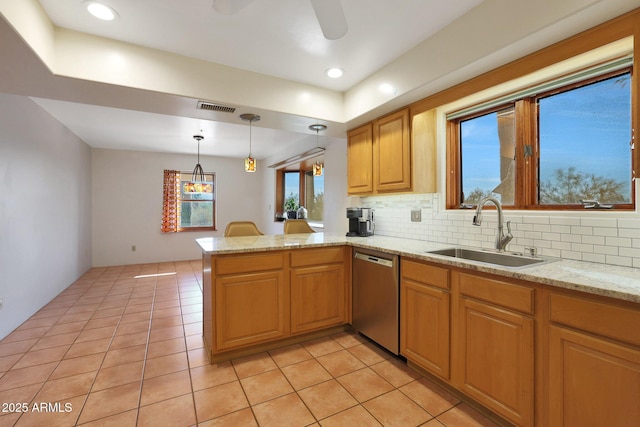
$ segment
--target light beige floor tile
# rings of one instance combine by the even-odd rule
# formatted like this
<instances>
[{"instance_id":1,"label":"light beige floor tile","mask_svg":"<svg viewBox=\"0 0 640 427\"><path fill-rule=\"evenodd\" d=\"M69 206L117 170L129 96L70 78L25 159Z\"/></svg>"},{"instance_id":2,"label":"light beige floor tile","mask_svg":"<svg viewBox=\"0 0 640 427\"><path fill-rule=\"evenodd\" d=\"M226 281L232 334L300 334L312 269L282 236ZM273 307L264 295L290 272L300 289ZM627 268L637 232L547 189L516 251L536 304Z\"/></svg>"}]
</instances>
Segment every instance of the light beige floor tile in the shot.
<instances>
[{"instance_id":1,"label":"light beige floor tile","mask_svg":"<svg viewBox=\"0 0 640 427\"><path fill-rule=\"evenodd\" d=\"M364 402L388 392L394 389L394 387L372 370L368 368L358 370L340 377L336 379L344 388L360 402Z\"/></svg>"},{"instance_id":2,"label":"light beige floor tile","mask_svg":"<svg viewBox=\"0 0 640 427\"><path fill-rule=\"evenodd\" d=\"M93 392L102 390L134 382L140 382L142 378L142 374L144 363L141 361L128 363L100 369L98 373L94 384L91 390Z\"/></svg>"},{"instance_id":3,"label":"light beige floor tile","mask_svg":"<svg viewBox=\"0 0 640 427\"><path fill-rule=\"evenodd\" d=\"M290 393L294 391L290 384L280 370L272 370L267 372L245 378L240 380L243 389L251 405L255 405Z\"/></svg>"},{"instance_id":4,"label":"light beige floor tile","mask_svg":"<svg viewBox=\"0 0 640 427\"><path fill-rule=\"evenodd\" d=\"M431 420L433 417L414 402L406 396L397 390L395 390L364 403L363 406L379 421L386 426L403 426L412 425L416 426Z\"/></svg>"},{"instance_id":5,"label":"light beige floor tile","mask_svg":"<svg viewBox=\"0 0 640 427\"><path fill-rule=\"evenodd\" d=\"M180 352L186 351L185 341L183 337L180 337L167 340L150 343L148 347L147 356L148 358L152 358Z\"/></svg>"},{"instance_id":6,"label":"light beige floor tile","mask_svg":"<svg viewBox=\"0 0 640 427\"><path fill-rule=\"evenodd\" d=\"M258 405L253 408L257 421L261 427L266 427L307 426L314 422L314 417L295 392L283 396Z\"/></svg>"},{"instance_id":7,"label":"light beige floor tile","mask_svg":"<svg viewBox=\"0 0 640 427\"><path fill-rule=\"evenodd\" d=\"M425 378L421 378L403 386L399 390L410 398L431 414L436 416L450 409L460 403L459 399Z\"/></svg>"},{"instance_id":8,"label":"light beige floor tile","mask_svg":"<svg viewBox=\"0 0 640 427\"><path fill-rule=\"evenodd\" d=\"M168 374L179 371L188 369L187 354L184 352L163 356L151 359L147 359L144 374L145 379Z\"/></svg>"},{"instance_id":9,"label":"light beige floor tile","mask_svg":"<svg viewBox=\"0 0 640 427\"><path fill-rule=\"evenodd\" d=\"M195 392L194 397L198 421L200 422L212 419L249 407L249 404L241 387L239 381L229 383Z\"/></svg>"},{"instance_id":10,"label":"light beige floor tile","mask_svg":"<svg viewBox=\"0 0 640 427\"><path fill-rule=\"evenodd\" d=\"M312 356L317 357L342 350L344 348L334 340L328 337L321 338L305 342L302 345Z\"/></svg>"},{"instance_id":11,"label":"light beige floor tile","mask_svg":"<svg viewBox=\"0 0 640 427\"><path fill-rule=\"evenodd\" d=\"M105 355L103 352L95 354L62 360L51 375L50 379L56 379L83 373L90 372L97 372L101 365Z\"/></svg>"},{"instance_id":12,"label":"light beige floor tile","mask_svg":"<svg viewBox=\"0 0 640 427\"><path fill-rule=\"evenodd\" d=\"M232 362L237 374L240 379L266 372L272 370L277 369L277 366L268 353L265 352L246 357L232 360Z\"/></svg>"},{"instance_id":13,"label":"light beige floor tile","mask_svg":"<svg viewBox=\"0 0 640 427\"><path fill-rule=\"evenodd\" d=\"M317 357L317 359L329 373L335 377L338 377L366 367L359 359L358 359L346 350L343 350Z\"/></svg>"},{"instance_id":14,"label":"light beige floor tile","mask_svg":"<svg viewBox=\"0 0 640 427\"><path fill-rule=\"evenodd\" d=\"M189 371L185 370L165 375L151 378L143 380L141 400L141 406L145 406L165 400L186 394L191 398L191 393L192 389Z\"/></svg>"},{"instance_id":15,"label":"light beige floor tile","mask_svg":"<svg viewBox=\"0 0 640 427\"><path fill-rule=\"evenodd\" d=\"M191 394L169 399L147 406L142 406L139 411L138 422L137 426L142 427L156 427L160 426L183 427L188 427L194 425L196 420L194 405Z\"/></svg>"},{"instance_id":16,"label":"light beige floor tile","mask_svg":"<svg viewBox=\"0 0 640 427\"><path fill-rule=\"evenodd\" d=\"M373 416L360 405L358 405L336 414L321 421L320 423L322 427L343 427L347 426L370 427L378 427L382 426Z\"/></svg>"},{"instance_id":17,"label":"light beige floor tile","mask_svg":"<svg viewBox=\"0 0 640 427\"><path fill-rule=\"evenodd\" d=\"M72 397L83 396L88 394L95 379L97 372L88 372L54 380L50 380L46 382L38 393L35 400L37 402L52 402L65 401Z\"/></svg>"},{"instance_id":18,"label":"light beige floor tile","mask_svg":"<svg viewBox=\"0 0 640 427\"><path fill-rule=\"evenodd\" d=\"M333 415L337 413L357 405L358 403L336 380L331 380L326 382L315 385L297 392L306 405L317 419L322 419Z\"/></svg>"},{"instance_id":19,"label":"light beige floor tile","mask_svg":"<svg viewBox=\"0 0 640 427\"><path fill-rule=\"evenodd\" d=\"M136 382L117 387L90 393L80 415L79 420L80 424L117 414L137 408L140 394L141 382Z\"/></svg>"},{"instance_id":20,"label":"light beige floor tile","mask_svg":"<svg viewBox=\"0 0 640 427\"><path fill-rule=\"evenodd\" d=\"M359 359L364 363L369 366L379 363L391 358L391 355L374 345L367 342L362 344L351 347L350 346L347 350Z\"/></svg>"},{"instance_id":21,"label":"light beige floor tile","mask_svg":"<svg viewBox=\"0 0 640 427\"><path fill-rule=\"evenodd\" d=\"M400 387L420 377L418 373L414 371L403 363L394 359L392 360L387 360L370 366L373 370L385 379L395 387Z\"/></svg>"},{"instance_id":22,"label":"light beige floor tile","mask_svg":"<svg viewBox=\"0 0 640 427\"><path fill-rule=\"evenodd\" d=\"M282 348L269 351L269 353L276 364L281 368L287 366L304 361L308 360L312 358L311 354L303 347L298 344L293 345Z\"/></svg>"},{"instance_id":23,"label":"light beige floor tile","mask_svg":"<svg viewBox=\"0 0 640 427\"><path fill-rule=\"evenodd\" d=\"M216 364L206 365L190 369L192 382L193 390L196 391L239 380L230 361Z\"/></svg>"},{"instance_id":24,"label":"light beige floor tile","mask_svg":"<svg viewBox=\"0 0 640 427\"><path fill-rule=\"evenodd\" d=\"M245 427L258 427L258 425L251 409L246 408L214 419L199 423L197 427L236 427L240 426Z\"/></svg>"},{"instance_id":25,"label":"light beige floor tile","mask_svg":"<svg viewBox=\"0 0 640 427\"><path fill-rule=\"evenodd\" d=\"M135 346L111 350L107 351L102 366L104 368L123 364L132 362L141 361L145 359L147 344L140 344Z\"/></svg>"},{"instance_id":26,"label":"light beige floor tile","mask_svg":"<svg viewBox=\"0 0 640 427\"><path fill-rule=\"evenodd\" d=\"M137 418L138 412L138 408L131 410L114 415L101 418L95 421L82 424L82 427L136 427Z\"/></svg>"},{"instance_id":27,"label":"light beige floor tile","mask_svg":"<svg viewBox=\"0 0 640 427\"><path fill-rule=\"evenodd\" d=\"M326 370L318 361L314 359L308 360L281 368L283 372L289 381L296 390L300 390L332 379L331 375Z\"/></svg>"},{"instance_id":28,"label":"light beige floor tile","mask_svg":"<svg viewBox=\"0 0 640 427\"><path fill-rule=\"evenodd\" d=\"M0 379L0 391L7 390L33 384L41 384L46 381L56 367L57 362L50 362L52 363L43 364L20 369L13 369L5 373Z\"/></svg>"}]
</instances>

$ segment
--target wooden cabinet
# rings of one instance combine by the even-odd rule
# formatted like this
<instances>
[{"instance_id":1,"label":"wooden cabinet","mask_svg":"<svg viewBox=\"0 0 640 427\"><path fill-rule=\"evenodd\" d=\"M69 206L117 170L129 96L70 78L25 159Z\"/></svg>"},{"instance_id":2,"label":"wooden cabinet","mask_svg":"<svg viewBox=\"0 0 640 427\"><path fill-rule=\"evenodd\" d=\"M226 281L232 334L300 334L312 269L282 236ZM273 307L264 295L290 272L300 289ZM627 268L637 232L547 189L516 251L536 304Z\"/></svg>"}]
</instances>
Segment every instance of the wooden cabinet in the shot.
<instances>
[{"instance_id":1,"label":"wooden cabinet","mask_svg":"<svg viewBox=\"0 0 640 427\"><path fill-rule=\"evenodd\" d=\"M287 340L306 334L320 335L326 330L348 324L351 319L351 260L349 247L345 246L327 247L211 256L203 258L203 330L205 344L212 360L221 360L229 355L250 354L251 350Z\"/></svg>"},{"instance_id":2,"label":"wooden cabinet","mask_svg":"<svg viewBox=\"0 0 640 427\"><path fill-rule=\"evenodd\" d=\"M450 312L449 269L437 267L417 261L402 259L401 266L400 349L402 355L422 368L446 380L449 380L450 340Z\"/></svg>"},{"instance_id":3,"label":"wooden cabinet","mask_svg":"<svg viewBox=\"0 0 640 427\"><path fill-rule=\"evenodd\" d=\"M287 284L283 270L285 253L281 252L255 255L231 256L217 258L214 263L215 267L214 297L215 339L214 351L220 351L285 337L289 332L288 317L288 303Z\"/></svg>"},{"instance_id":4,"label":"wooden cabinet","mask_svg":"<svg viewBox=\"0 0 640 427\"><path fill-rule=\"evenodd\" d=\"M457 303L457 315L453 323L455 338L455 352L453 383L456 387L480 403L516 425L527 426L533 425L534 402L534 321L532 317L534 304L534 290L528 287L505 282L464 272L452 271L452 282L459 291L459 297Z\"/></svg>"},{"instance_id":5,"label":"wooden cabinet","mask_svg":"<svg viewBox=\"0 0 640 427\"><path fill-rule=\"evenodd\" d=\"M345 274L345 261L347 257L346 248L339 247L335 248L310 249L291 252L291 271L290 275L291 299L291 330L292 334L311 331L347 322L347 303L349 299Z\"/></svg>"},{"instance_id":6,"label":"wooden cabinet","mask_svg":"<svg viewBox=\"0 0 640 427\"><path fill-rule=\"evenodd\" d=\"M373 192L373 128L371 123L350 131L347 133L347 162L348 194L369 194Z\"/></svg>"},{"instance_id":7,"label":"wooden cabinet","mask_svg":"<svg viewBox=\"0 0 640 427\"><path fill-rule=\"evenodd\" d=\"M373 127L373 167L374 187L377 192L391 192L406 191L411 189L411 148L409 118L409 112L407 108L374 121Z\"/></svg>"},{"instance_id":8,"label":"wooden cabinet","mask_svg":"<svg viewBox=\"0 0 640 427\"><path fill-rule=\"evenodd\" d=\"M424 193L436 191L436 119L435 110L417 113L411 117L409 109L403 109L348 132L347 152L348 194L369 194L403 192L410 191Z\"/></svg>"},{"instance_id":9,"label":"wooden cabinet","mask_svg":"<svg viewBox=\"0 0 640 427\"><path fill-rule=\"evenodd\" d=\"M597 300L551 292L547 300L549 304L548 346L549 350L548 371L548 398L549 418L546 425L560 426L627 426L638 425L640 418L640 309Z\"/></svg>"}]
</instances>

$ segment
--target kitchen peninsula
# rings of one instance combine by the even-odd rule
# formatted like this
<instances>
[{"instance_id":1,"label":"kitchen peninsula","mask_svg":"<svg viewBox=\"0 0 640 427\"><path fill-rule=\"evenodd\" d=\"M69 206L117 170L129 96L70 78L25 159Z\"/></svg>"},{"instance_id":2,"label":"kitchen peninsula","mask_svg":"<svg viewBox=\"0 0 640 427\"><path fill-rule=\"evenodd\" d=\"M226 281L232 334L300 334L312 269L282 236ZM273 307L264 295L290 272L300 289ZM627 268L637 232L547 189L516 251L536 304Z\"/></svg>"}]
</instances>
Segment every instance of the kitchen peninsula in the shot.
<instances>
[{"instance_id":1,"label":"kitchen peninsula","mask_svg":"<svg viewBox=\"0 0 640 427\"><path fill-rule=\"evenodd\" d=\"M353 248L368 248L400 256L400 352L409 366L434 378L472 399L513 424L525 426L560 425L564 413L578 419L626 421L640 418L640 335L636 326L640 324L640 276L637 269L569 260L558 260L524 268L513 268L428 253L456 245L381 236L353 237L329 233L196 239L203 253L203 335L212 363L299 342L351 328L351 261ZM591 413L583 412L595 396L602 402Z\"/></svg>"}]
</instances>

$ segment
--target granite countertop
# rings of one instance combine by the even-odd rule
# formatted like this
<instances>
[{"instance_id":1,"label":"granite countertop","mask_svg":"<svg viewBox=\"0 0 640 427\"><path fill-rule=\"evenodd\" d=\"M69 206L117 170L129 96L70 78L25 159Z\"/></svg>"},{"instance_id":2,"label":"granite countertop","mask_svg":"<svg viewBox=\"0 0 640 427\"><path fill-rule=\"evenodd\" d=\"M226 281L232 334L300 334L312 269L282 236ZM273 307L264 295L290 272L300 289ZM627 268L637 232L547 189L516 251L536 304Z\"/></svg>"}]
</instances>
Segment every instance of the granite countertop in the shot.
<instances>
[{"instance_id":1,"label":"granite countertop","mask_svg":"<svg viewBox=\"0 0 640 427\"><path fill-rule=\"evenodd\" d=\"M311 233L305 234L271 235L223 238L213 237L195 239L204 253L210 255L255 252L299 248L344 245L373 249L413 258L505 276L562 288L571 289L633 302L640 303L640 272L634 268L562 259L553 262L516 269L467 260L435 255L426 252L451 247L455 245L425 241L382 236L360 237L349 237L336 233Z\"/></svg>"}]
</instances>

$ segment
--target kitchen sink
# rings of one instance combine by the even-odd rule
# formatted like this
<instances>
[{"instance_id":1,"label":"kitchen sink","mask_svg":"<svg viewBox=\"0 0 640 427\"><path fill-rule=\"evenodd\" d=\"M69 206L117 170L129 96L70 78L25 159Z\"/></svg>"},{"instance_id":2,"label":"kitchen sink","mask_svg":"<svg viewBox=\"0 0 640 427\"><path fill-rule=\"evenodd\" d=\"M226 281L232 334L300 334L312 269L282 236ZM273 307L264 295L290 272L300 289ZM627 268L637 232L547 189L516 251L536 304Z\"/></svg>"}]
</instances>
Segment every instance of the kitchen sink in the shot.
<instances>
[{"instance_id":1,"label":"kitchen sink","mask_svg":"<svg viewBox=\"0 0 640 427\"><path fill-rule=\"evenodd\" d=\"M486 250L479 250L456 247L441 250L427 251L427 253L480 262L514 268L521 268L535 265L539 265L543 263L554 261L555 259L525 256L517 253L497 252Z\"/></svg>"}]
</instances>

